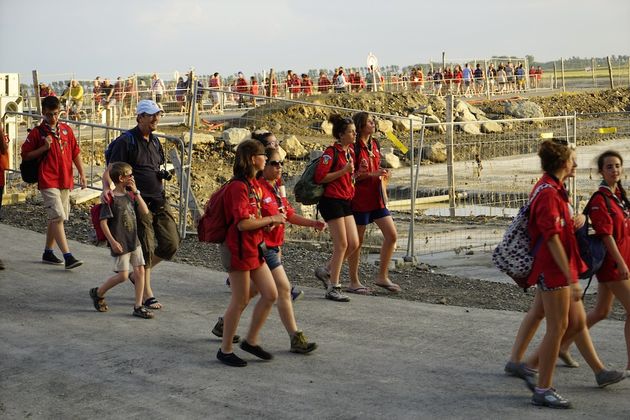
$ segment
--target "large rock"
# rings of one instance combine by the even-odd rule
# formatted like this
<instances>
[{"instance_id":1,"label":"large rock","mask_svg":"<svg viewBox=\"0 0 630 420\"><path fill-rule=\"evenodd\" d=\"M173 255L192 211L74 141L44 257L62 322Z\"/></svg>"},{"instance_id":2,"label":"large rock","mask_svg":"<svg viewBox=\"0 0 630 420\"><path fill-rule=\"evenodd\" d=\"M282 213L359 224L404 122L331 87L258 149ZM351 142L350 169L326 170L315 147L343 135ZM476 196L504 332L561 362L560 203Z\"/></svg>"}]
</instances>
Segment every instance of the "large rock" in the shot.
<instances>
[{"instance_id":1,"label":"large rock","mask_svg":"<svg viewBox=\"0 0 630 420\"><path fill-rule=\"evenodd\" d=\"M486 113L474 105L468 104L468 109L478 120L482 118L480 117L486 117Z\"/></svg>"},{"instance_id":2,"label":"large rock","mask_svg":"<svg viewBox=\"0 0 630 420\"><path fill-rule=\"evenodd\" d=\"M468 110L468 104L464 101L459 99L455 99L454 101L453 112L456 113L460 113Z\"/></svg>"},{"instance_id":3,"label":"large rock","mask_svg":"<svg viewBox=\"0 0 630 420\"><path fill-rule=\"evenodd\" d=\"M392 119L393 126L396 130L401 131L409 131L410 127L410 123L409 118L394 118L396 119Z\"/></svg>"},{"instance_id":4,"label":"large rock","mask_svg":"<svg viewBox=\"0 0 630 420\"><path fill-rule=\"evenodd\" d=\"M286 158L287 154L287 153L282 147L278 146L277 151L279 155L281 161L282 161Z\"/></svg>"},{"instance_id":5,"label":"large rock","mask_svg":"<svg viewBox=\"0 0 630 420\"><path fill-rule=\"evenodd\" d=\"M425 123L428 124L433 124L433 125L426 127L429 129L435 132L442 134L446 132L446 128L444 124L442 124L438 117L433 115L427 115L426 118Z\"/></svg>"},{"instance_id":6,"label":"large rock","mask_svg":"<svg viewBox=\"0 0 630 420\"><path fill-rule=\"evenodd\" d=\"M250 130L242 128L230 128L223 131L222 140L228 145L235 146L241 143L243 140L251 138L251 134Z\"/></svg>"},{"instance_id":7,"label":"large rock","mask_svg":"<svg viewBox=\"0 0 630 420\"><path fill-rule=\"evenodd\" d=\"M481 134L479 124L473 123L466 123L462 125L461 124L460 128L462 131L468 134L477 135Z\"/></svg>"},{"instance_id":8,"label":"large rock","mask_svg":"<svg viewBox=\"0 0 630 420\"><path fill-rule=\"evenodd\" d=\"M386 168L390 168L395 169L402 167L399 159L393 152L387 152L389 153L384 153L381 160L381 165Z\"/></svg>"},{"instance_id":9,"label":"large rock","mask_svg":"<svg viewBox=\"0 0 630 420\"><path fill-rule=\"evenodd\" d=\"M517 102L505 102L505 114L507 114L517 118L539 118L544 117L544 113L541 107L533 102L527 101L521 101Z\"/></svg>"},{"instance_id":10,"label":"large rock","mask_svg":"<svg viewBox=\"0 0 630 420\"><path fill-rule=\"evenodd\" d=\"M481 124L480 128L482 133L501 133L503 130L501 124L498 123L490 120L484 120Z\"/></svg>"},{"instance_id":11,"label":"large rock","mask_svg":"<svg viewBox=\"0 0 630 420\"><path fill-rule=\"evenodd\" d=\"M321 122L320 127L319 127L322 132L327 135L332 136L333 130L333 124L330 122L326 120L325 120Z\"/></svg>"},{"instance_id":12,"label":"large rock","mask_svg":"<svg viewBox=\"0 0 630 420\"><path fill-rule=\"evenodd\" d=\"M423 150L423 154L426 159L432 162L437 163L441 163L446 161L447 157L446 145L441 142L436 142L436 143L424 146Z\"/></svg>"},{"instance_id":13,"label":"large rock","mask_svg":"<svg viewBox=\"0 0 630 420\"><path fill-rule=\"evenodd\" d=\"M377 125L377 131L383 132L384 133L393 131L393 122L388 120L379 119Z\"/></svg>"},{"instance_id":14,"label":"large rock","mask_svg":"<svg viewBox=\"0 0 630 420\"><path fill-rule=\"evenodd\" d=\"M435 113L431 105L427 104L428 105L423 105L415 109L412 113L415 114L434 115L435 115Z\"/></svg>"},{"instance_id":15,"label":"large rock","mask_svg":"<svg viewBox=\"0 0 630 420\"><path fill-rule=\"evenodd\" d=\"M284 138L282 142L282 148L286 151L286 155L290 158L295 159L302 159L308 155L308 151L304 147L299 141L296 136L292 135Z\"/></svg>"},{"instance_id":16,"label":"large rock","mask_svg":"<svg viewBox=\"0 0 630 420\"><path fill-rule=\"evenodd\" d=\"M211 144L215 143L215 139L213 135L207 134L205 133L195 132L193 136L193 145L207 144ZM183 138L184 144L188 145L190 138L190 132L183 132Z\"/></svg>"},{"instance_id":17,"label":"large rock","mask_svg":"<svg viewBox=\"0 0 630 420\"><path fill-rule=\"evenodd\" d=\"M469 108L466 108L462 111L457 113L455 119L455 121L460 122L470 122L477 121L477 118L467 109Z\"/></svg>"}]
</instances>

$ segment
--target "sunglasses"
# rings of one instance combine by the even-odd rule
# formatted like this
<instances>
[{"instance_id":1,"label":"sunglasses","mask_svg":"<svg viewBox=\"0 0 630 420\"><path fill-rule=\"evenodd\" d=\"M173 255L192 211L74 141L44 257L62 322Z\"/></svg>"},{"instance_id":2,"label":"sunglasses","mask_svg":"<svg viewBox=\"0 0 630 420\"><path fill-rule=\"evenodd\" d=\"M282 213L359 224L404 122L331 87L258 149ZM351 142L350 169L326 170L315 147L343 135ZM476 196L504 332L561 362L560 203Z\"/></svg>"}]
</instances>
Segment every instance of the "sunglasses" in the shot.
<instances>
[{"instance_id":1,"label":"sunglasses","mask_svg":"<svg viewBox=\"0 0 630 420\"><path fill-rule=\"evenodd\" d=\"M268 164L275 167L282 167L283 165L283 161L271 160L273 161L269 161Z\"/></svg>"}]
</instances>

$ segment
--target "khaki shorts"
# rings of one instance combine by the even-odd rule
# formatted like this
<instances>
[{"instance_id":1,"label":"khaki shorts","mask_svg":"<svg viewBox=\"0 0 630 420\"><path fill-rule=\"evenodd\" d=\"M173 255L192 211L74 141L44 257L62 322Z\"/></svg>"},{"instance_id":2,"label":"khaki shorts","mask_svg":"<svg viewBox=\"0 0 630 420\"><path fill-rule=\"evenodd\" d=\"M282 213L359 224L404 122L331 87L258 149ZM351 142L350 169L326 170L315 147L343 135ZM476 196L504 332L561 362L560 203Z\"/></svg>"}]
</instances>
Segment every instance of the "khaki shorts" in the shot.
<instances>
[{"instance_id":1,"label":"khaki shorts","mask_svg":"<svg viewBox=\"0 0 630 420\"><path fill-rule=\"evenodd\" d=\"M43 199L43 203L46 210L49 221L61 219L65 221L69 219L70 208L69 195L70 189L65 189L50 188L40 190Z\"/></svg>"},{"instance_id":2,"label":"khaki shorts","mask_svg":"<svg viewBox=\"0 0 630 420\"><path fill-rule=\"evenodd\" d=\"M143 255L142 250L139 245L135 250L118 256L114 257L114 272L130 271L130 266L134 268L140 266L145 266L145 261Z\"/></svg>"}]
</instances>

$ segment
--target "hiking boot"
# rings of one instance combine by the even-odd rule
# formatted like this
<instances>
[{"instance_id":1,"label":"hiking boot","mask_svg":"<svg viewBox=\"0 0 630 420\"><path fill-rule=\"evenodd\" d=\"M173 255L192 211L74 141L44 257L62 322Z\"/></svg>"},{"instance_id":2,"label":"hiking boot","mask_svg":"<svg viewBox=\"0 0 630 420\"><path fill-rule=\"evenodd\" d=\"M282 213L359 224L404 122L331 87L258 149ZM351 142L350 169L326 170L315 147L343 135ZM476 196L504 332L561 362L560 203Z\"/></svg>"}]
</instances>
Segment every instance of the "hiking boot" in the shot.
<instances>
[{"instance_id":1,"label":"hiking boot","mask_svg":"<svg viewBox=\"0 0 630 420\"><path fill-rule=\"evenodd\" d=\"M571 403L556 392L555 388L551 388L543 393L534 392L531 400L533 405L539 406L543 406L553 408L571 408Z\"/></svg>"},{"instance_id":2,"label":"hiking boot","mask_svg":"<svg viewBox=\"0 0 630 420\"><path fill-rule=\"evenodd\" d=\"M524 380L528 388L532 391L534 391L538 378L537 372L533 369L527 367L525 363L516 363L508 361L505 366L504 371L510 376L517 377Z\"/></svg>"},{"instance_id":3,"label":"hiking boot","mask_svg":"<svg viewBox=\"0 0 630 420\"><path fill-rule=\"evenodd\" d=\"M322 266L315 269L315 275L323 284L325 289L328 289L328 287L330 280L330 274L326 267Z\"/></svg>"},{"instance_id":4,"label":"hiking boot","mask_svg":"<svg viewBox=\"0 0 630 420\"><path fill-rule=\"evenodd\" d=\"M249 344L245 339L240 344L240 348L245 351L250 353L261 359L266 360L273 360L273 355L266 351L259 345L253 345Z\"/></svg>"},{"instance_id":5,"label":"hiking boot","mask_svg":"<svg viewBox=\"0 0 630 420\"><path fill-rule=\"evenodd\" d=\"M235 353L223 353L220 348L217 354L217 359L223 363L229 366L238 367L243 367L247 366L247 362L234 354Z\"/></svg>"},{"instance_id":6,"label":"hiking boot","mask_svg":"<svg viewBox=\"0 0 630 420\"><path fill-rule=\"evenodd\" d=\"M149 311L145 306L141 305L139 306L134 306L134 309L132 315L138 317L145 319L150 319L154 318L154 316L153 312Z\"/></svg>"},{"instance_id":7,"label":"hiking boot","mask_svg":"<svg viewBox=\"0 0 630 420\"><path fill-rule=\"evenodd\" d=\"M341 287L342 286L339 285L335 286L330 286L327 291L324 298L338 302L349 302L350 298L342 293L341 291Z\"/></svg>"},{"instance_id":8,"label":"hiking boot","mask_svg":"<svg viewBox=\"0 0 630 420\"><path fill-rule=\"evenodd\" d=\"M84 261L77 260L74 256L70 255L65 260L65 269L72 269L82 265Z\"/></svg>"},{"instance_id":9,"label":"hiking boot","mask_svg":"<svg viewBox=\"0 0 630 420\"><path fill-rule=\"evenodd\" d=\"M213 328L211 332L216 336L220 338L224 337L223 336L223 328L224 324L223 317L219 317L217 322ZM238 343L240 340L240 336L235 334L232 341L234 343Z\"/></svg>"},{"instance_id":10,"label":"hiking boot","mask_svg":"<svg viewBox=\"0 0 630 420\"><path fill-rule=\"evenodd\" d=\"M306 336L305 337L302 331L296 331L291 337L291 343L290 352L296 353L305 354L309 353L313 351L317 348L317 344L313 342L309 343Z\"/></svg>"},{"instance_id":11,"label":"hiking boot","mask_svg":"<svg viewBox=\"0 0 630 420\"><path fill-rule=\"evenodd\" d=\"M291 291L291 297L293 302L295 302L299 300L304 296L304 292L302 290L298 289L294 286L292 286Z\"/></svg>"},{"instance_id":12,"label":"hiking boot","mask_svg":"<svg viewBox=\"0 0 630 420\"><path fill-rule=\"evenodd\" d=\"M44 252L42 256L42 262L48 264L59 265L64 264L64 261L60 259L52 252Z\"/></svg>"},{"instance_id":13,"label":"hiking boot","mask_svg":"<svg viewBox=\"0 0 630 420\"><path fill-rule=\"evenodd\" d=\"M563 352L561 351L558 356L564 364L566 367L573 368L577 368L580 366L578 362L572 358L572 355L568 352L570 351Z\"/></svg>"},{"instance_id":14,"label":"hiking boot","mask_svg":"<svg viewBox=\"0 0 630 420\"><path fill-rule=\"evenodd\" d=\"M626 378L625 372L621 371L609 370L603 369L595 375L596 381L599 387L603 388L609 385L617 383Z\"/></svg>"}]
</instances>

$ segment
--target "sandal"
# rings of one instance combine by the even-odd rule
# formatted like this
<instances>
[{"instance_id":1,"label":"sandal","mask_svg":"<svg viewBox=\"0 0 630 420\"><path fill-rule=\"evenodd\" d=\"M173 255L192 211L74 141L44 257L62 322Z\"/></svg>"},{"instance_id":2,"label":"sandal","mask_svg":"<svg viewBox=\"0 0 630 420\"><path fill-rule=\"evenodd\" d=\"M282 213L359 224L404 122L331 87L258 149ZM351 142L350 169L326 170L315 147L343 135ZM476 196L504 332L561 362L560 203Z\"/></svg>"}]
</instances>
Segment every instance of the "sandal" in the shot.
<instances>
[{"instance_id":1,"label":"sandal","mask_svg":"<svg viewBox=\"0 0 630 420\"><path fill-rule=\"evenodd\" d=\"M349 287L345 289L345 292L354 294L363 295L372 295L372 290L369 288L365 286L360 286L356 288L353 288Z\"/></svg>"},{"instance_id":2,"label":"sandal","mask_svg":"<svg viewBox=\"0 0 630 420\"><path fill-rule=\"evenodd\" d=\"M401 287L398 285L394 283L387 284L373 283L377 286L385 289L393 293L397 293L401 291Z\"/></svg>"},{"instance_id":3,"label":"sandal","mask_svg":"<svg viewBox=\"0 0 630 420\"><path fill-rule=\"evenodd\" d=\"M156 310L158 310L162 309L162 305L155 297L151 297L146 299L143 305L145 307L149 309Z\"/></svg>"},{"instance_id":4,"label":"sandal","mask_svg":"<svg viewBox=\"0 0 630 420\"><path fill-rule=\"evenodd\" d=\"M147 309L147 307L140 305L142 306L134 306L134 309L132 315L138 317L145 319L152 319L155 315Z\"/></svg>"},{"instance_id":5,"label":"sandal","mask_svg":"<svg viewBox=\"0 0 630 420\"><path fill-rule=\"evenodd\" d=\"M89 293L91 298L92 298L95 309L100 312L105 312L109 309L105 301L105 297L99 297L98 294L98 287L97 287L90 289Z\"/></svg>"}]
</instances>

